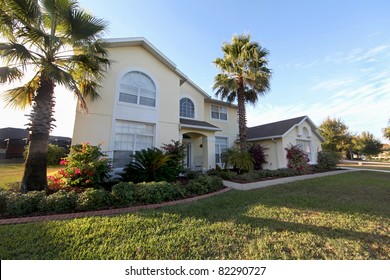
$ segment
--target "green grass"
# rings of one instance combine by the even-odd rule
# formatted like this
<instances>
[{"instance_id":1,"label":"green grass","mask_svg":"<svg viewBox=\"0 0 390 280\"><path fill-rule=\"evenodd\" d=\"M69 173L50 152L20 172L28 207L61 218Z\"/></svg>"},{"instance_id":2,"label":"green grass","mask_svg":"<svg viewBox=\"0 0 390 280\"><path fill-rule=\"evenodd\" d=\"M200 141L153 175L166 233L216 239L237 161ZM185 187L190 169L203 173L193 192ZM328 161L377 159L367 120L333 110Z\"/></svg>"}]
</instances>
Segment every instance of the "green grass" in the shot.
<instances>
[{"instance_id":1,"label":"green grass","mask_svg":"<svg viewBox=\"0 0 390 280\"><path fill-rule=\"evenodd\" d=\"M24 170L24 164L22 163L16 163L8 164L0 163L0 188L7 189L10 187L6 184L17 182L20 182L22 178ZM49 176L50 175L58 171L61 168L58 166L49 166L47 170Z\"/></svg>"},{"instance_id":2,"label":"green grass","mask_svg":"<svg viewBox=\"0 0 390 280\"><path fill-rule=\"evenodd\" d=\"M15 225L0 226L0 259L7 259L390 259L390 174L361 171L302 181L245 192L232 191L219 196L180 206L174 206L111 217L94 217L61 221L52 221Z\"/></svg>"}]
</instances>

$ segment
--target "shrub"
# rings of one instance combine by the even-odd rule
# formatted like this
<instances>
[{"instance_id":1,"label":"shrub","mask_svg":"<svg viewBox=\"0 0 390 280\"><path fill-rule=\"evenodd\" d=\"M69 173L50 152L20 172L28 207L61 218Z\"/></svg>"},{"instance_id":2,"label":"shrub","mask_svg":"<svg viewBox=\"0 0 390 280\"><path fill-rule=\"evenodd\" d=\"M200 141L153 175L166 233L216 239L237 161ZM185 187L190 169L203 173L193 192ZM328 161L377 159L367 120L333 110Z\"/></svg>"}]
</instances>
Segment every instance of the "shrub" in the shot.
<instances>
[{"instance_id":1,"label":"shrub","mask_svg":"<svg viewBox=\"0 0 390 280\"><path fill-rule=\"evenodd\" d=\"M170 201L182 198L184 197L184 191L182 187L178 184L174 184L166 182L149 182L147 183L140 183L135 186L135 193L136 201L143 204L153 204L160 203L166 201Z\"/></svg>"},{"instance_id":2,"label":"shrub","mask_svg":"<svg viewBox=\"0 0 390 280\"><path fill-rule=\"evenodd\" d=\"M196 179L191 179L185 187L186 193L189 196L196 195L200 195L216 191L222 188L222 180L220 177L203 175L204 176L200 176Z\"/></svg>"},{"instance_id":3,"label":"shrub","mask_svg":"<svg viewBox=\"0 0 390 280\"><path fill-rule=\"evenodd\" d=\"M87 189L82 193L78 195L77 208L78 209L84 211L88 211L92 210L103 209L111 205L112 205L112 197L110 193L102 189L94 189L91 188Z\"/></svg>"},{"instance_id":4,"label":"shrub","mask_svg":"<svg viewBox=\"0 0 390 280\"><path fill-rule=\"evenodd\" d=\"M2 216L6 214L7 208L7 192L5 191L0 190L0 215Z\"/></svg>"},{"instance_id":5,"label":"shrub","mask_svg":"<svg viewBox=\"0 0 390 280\"><path fill-rule=\"evenodd\" d=\"M244 153L238 150L234 149L226 149L222 154L222 159L225 169L229 166L231 166L235 168L239 174L241 174L248 171L253 170L253 160L251 154L247 153L248 152Z\"/></svg>"},{"instance_id":6,"label":"shrub","mask_svg":"<svg viewBox=\"0 0 390 280\"><path fill-rule=\"evenodd\" d=\"M87 142L82 144L72 146L69 156L60 162L65 168L58 171L56 175L48 177L49 189L53 192L65 187L88 188L98 188L102 182L106 179L111 168L108 160L101 151L100 145L96 147L89 145Z\"/></svg>"},{"instance_id":7,"label":"shrub","mask_svg":"<svg viewBox=\"0 0 390 280\"><path fill-rule=\"evenodd\" d=\"M171 167L175 169L176 173L176 177L177 176L185 170L183 164L184 159L186 154L185 152L186 150L186 146L179 141L176 141L172 140L172 143L168 144L164 144L161 148L165 153L165 154L169 155L170 159L168 163Z\"/></svg>"},{"instance_id":8,"label":"shrub","mask_svg":"<svg viewBox=\"0 0 390 280\"><path fill-rule=\"evenodd\" d=\"M113 200L113 205L118 206L128 206L135 203L135 187L133 183L129 182L129 183L125 182L122 182L117 184L112 187L111 193Z\"/></svg>"},{"instance_id":9,"label":"shrub","mask_svg":"<svg viewBox=\"0 0 390 280\"><path fill-rule=\"evenodd\" d=\"M334 170L336 169L341 157L339 153L331 151L322 151L318 153L317 163L318 161L318 168L321 170L327 171L328 170Z\"/></svg>"},{"instance_id":10,"label":"shrub","mask_svg":"<svg viewBox=\"0 0 390 280\"><path fill-rule=\"evenodd\" d=\"M134 161L129 164L124 170L124 174L123 176L126 181L131 181L137 183L139 182L166 181L174 182L178 174L177 171L170 162L171 156L156 148L149 148L140 151L136 151L134 157Z\"/></svg>"},{"instance_id":11,"label":"shrub","mask_svg":"<svg viewBox=\"0 0 390 280\"><path fill-rule=\"evenodd\" d=\"M61 190L57 192L47 196L45 200L45 203L43 207L43 210L48 213L63 213L72 212L76 209L78 196L76 192L70 191L72 192L68 192L64 190Z\"/></svg>"},{"instance_id":12,"label":"shrub","mask_svg":"<svg viewBox=\"0 0 390 280\"><path fill-rule=\"evenodd\" d=\"M10 192L7 195L7 209L6 211L8 215L13 216L17 216L28 215L40 211L44 202L45 196L46 196L45 191L31 191L26 194Z\"/></svg>"},{"instance_id":13,"label":"shrub","mask_svg":"<svg viewBox=\"0 0 390 280\"><path fill-rule=\"evenodd\" d=\"M287 152L288 166L288 168L295 170L298 174L306 174L311 173L311 169L309 163L309 159L308 157L302 150L299 145L292 145L288 148L284 148Z\"/></svg>"},{"instance_id":14,"label":"shrub","mask_svg":"<svg viewBox=\"0 0 390 280\"><path fill-rule=\"evenodd\" d=\"M235 173L228 170L215 169L211 169L207 171L206 174L212 176L217 176L223 179L224 180L229 180L233 178L235 174Z\"/></svg>"},{"instance_id":15,"label":"shrub","mask_svg":"<svg viewBox=\"0 0 390 280\"><path fill-rule=\"evenodd\" d=\"M66 149L57 145L52 144L48 144L47 163L49 165L58 165L63 158L67 156L68 152ZM28 146L25 146L25 148L23 154L24 159L26 159L28 152Z\"/></svg>"},{"instance_id":16,"label":"shrub","mask_svg":"<svg viewBox=\"0 0 390 280\"><path fill-rule=\"evenodd\" d=\"M249 150L249 151L252 156L253 161L254 165L254 170L261 170L263 164L267 163L266 159L265 161L266 156L264 152L266 148L265 148L259 144L254 144Z\"/></svg>"}]
</instances>

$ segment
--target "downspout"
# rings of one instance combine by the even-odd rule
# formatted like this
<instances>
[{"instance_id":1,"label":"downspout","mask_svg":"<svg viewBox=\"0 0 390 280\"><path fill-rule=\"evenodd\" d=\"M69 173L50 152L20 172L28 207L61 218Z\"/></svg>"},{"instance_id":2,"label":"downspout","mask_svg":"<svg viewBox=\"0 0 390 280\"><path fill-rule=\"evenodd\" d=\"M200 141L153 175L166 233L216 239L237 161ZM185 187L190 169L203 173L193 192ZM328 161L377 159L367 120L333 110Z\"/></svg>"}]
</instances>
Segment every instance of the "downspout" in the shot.
<instances>
[{"instance_id":1,"label":"downspout","mask_svg":"<svg viewBox=\"0 0 390 280\"><path fill-rule=\"evenodd\" d=\"M271 138L271 141L274 142L275 149L276 165L276 169L280 168L279 167L278 152L277 141L273 138Z\"/></svg>"}]
</instances>

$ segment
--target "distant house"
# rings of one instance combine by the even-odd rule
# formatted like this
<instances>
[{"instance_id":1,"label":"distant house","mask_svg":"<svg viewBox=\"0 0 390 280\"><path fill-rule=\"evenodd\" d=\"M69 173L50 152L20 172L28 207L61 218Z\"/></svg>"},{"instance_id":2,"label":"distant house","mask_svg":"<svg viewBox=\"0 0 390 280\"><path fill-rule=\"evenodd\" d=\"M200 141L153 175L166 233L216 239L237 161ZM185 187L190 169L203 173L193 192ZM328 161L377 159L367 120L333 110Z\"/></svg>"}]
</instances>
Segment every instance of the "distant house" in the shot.
<instances>
[{"instance_id":1,"label":"distant house","mask_svg":"<svg viewBox=\"0 0 390 280\"><path fill-rule=\"evenodd\" d=\"M8 127L6 128L0 128L0 159L14 159L23 158L23 154L25 147L28 143L28 131L25 129ZM70 146L71 142L71 138L67 137L55 136L49 136L49 143L57 145L66 148Z\"/></svg>"},{"instance_id":2,"label":"distant house","mask_svg":"<svg viewBox=\"0 0 390 280\"><path fill-rule=\"evenodd\" d=\"M287 167L286 148L292 145L299 145L308 156L311 164L317 163L317 155L320 150L321 152L321 143L325 141L322 136L318 133L316 125L312 122L308 116L299 117L248 128L247 131L247 141L250 143L258 143L267 149L264 154L268 155L266 159L268 163L262 166L265 169L275 169Z\"/></svg>"}]
</instances>

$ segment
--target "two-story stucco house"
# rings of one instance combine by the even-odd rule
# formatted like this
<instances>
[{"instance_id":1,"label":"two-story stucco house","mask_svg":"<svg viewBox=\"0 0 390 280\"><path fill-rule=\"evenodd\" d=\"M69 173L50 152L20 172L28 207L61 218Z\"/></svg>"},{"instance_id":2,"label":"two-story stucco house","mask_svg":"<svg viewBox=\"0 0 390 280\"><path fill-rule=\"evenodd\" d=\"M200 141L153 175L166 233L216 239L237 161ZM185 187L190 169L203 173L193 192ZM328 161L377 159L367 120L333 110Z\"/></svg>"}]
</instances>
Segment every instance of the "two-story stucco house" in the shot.
<instances>
[{"instance_id":1,"label":"two-story stucco house","mask_svg":"<svg viewBox=\"0 0 390 280\"><path fill-rule=\"evenodd\" d=\"M128 38L126 39L111 39L107 40L110 59L114 61L101 84L100 94L102 98L94 102L88 102L89 113L84 113L77 107L73 137L73 144L84 142L88 142L93 145L101 144L102 150L106 151L113 160L114 167L123 167L129 163L131 155L136 151L151 147L160 147L174 140L179 140L186 144L186 167L195 170L202 170L214 168L221 163L221 154L223 150L234 145L238 133L237 116L237 107L232 104L213 99L180 71L176 67L176 65L144 38Z\"/></svg>"}]
</instances>

